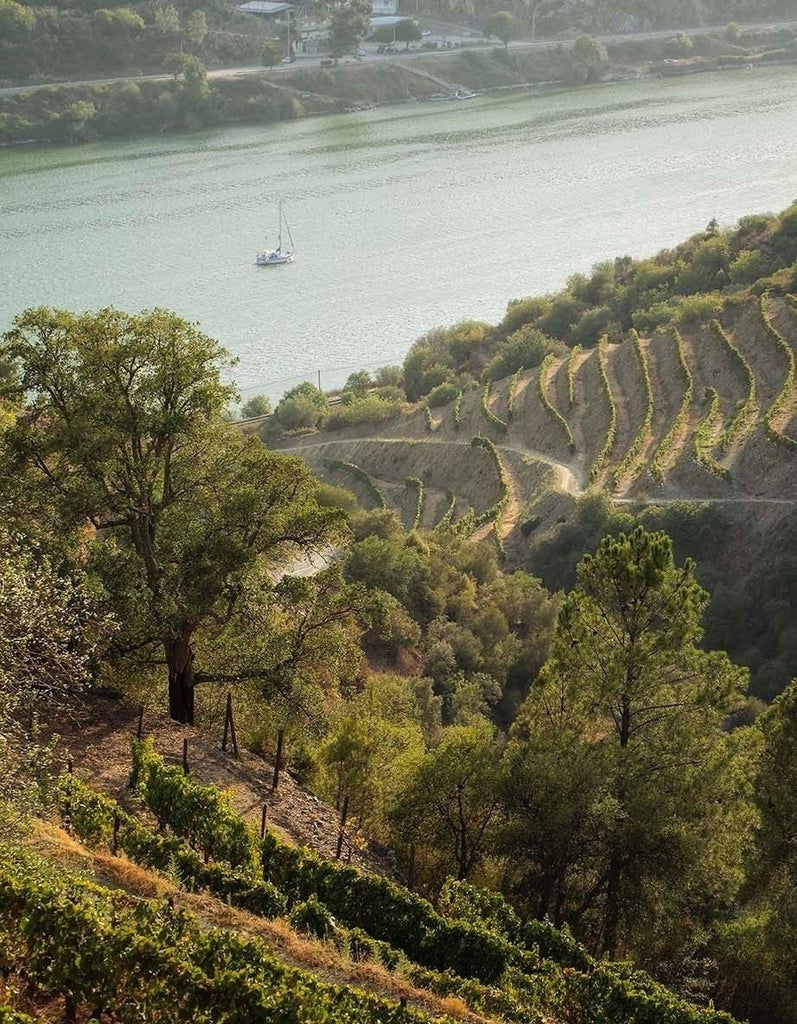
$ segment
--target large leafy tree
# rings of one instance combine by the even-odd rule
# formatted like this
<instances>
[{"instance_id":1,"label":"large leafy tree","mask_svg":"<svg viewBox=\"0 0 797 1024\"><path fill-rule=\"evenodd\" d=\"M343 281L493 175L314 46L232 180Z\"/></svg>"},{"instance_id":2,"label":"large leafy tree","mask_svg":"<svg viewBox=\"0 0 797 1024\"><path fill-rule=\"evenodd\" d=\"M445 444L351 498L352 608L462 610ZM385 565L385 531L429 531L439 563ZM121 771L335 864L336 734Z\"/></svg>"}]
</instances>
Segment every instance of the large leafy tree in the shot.
<instances>
[{"instance_id":1,"label":"large leafy tree","mask_svg":"<svg viewBox=\"0 0 797 1024\"><path fill-rule=\"evenodd\" d=\"M465 725L457 725L445 730L441 742L430 750L409 772L403 790L391 811L397 838L407 844L419 847L426 853L429 871L439 883L452 870L460 880L469 879L491 846L491 834L497 815L498 803L496 791L497 765L500 754L500 744L491 725L482 718Z\"/></svg>"},{"instance_id":2,"label":"large leafy tree","mask_svg":"<svg viewBox=\"0 0 797 1024\"><path fill-rule=\"evenodd\" d=\"M330 544L341 520L338 513L315 504L311 477L300 461L271 453L256 439L242 437L220 418L236 391L220 374L231 362L226 352L214 341L174 314L159 309L133 316L111 309L79 315L41 307L19 315L3 344L15 372L8 387L22 407L15 423L3 436L3 455L12 470L38 475L43 493L56 501L65 520L88 525L93 534L92 559L121 613L127 650L159 648L168 670L170 715L180 722L194 721L195 640L203 625L228 620L234 613L248 576L263 561Z\"/></svg>"},{"instance_id":3,"label":"large leafy tree","mask_svg":"<svg viewBox=\"0 0 797 1024\"><path fill-rule=\"evenodd\" d=\"M330 52L336 61L342 56L355 51L368 32L371 13L371 4L366 0L338 0L331 6L330 15L328 41Z\"/></svg>"},{"instance_id":4,"label":"large leafy tree","mask_svg":"<svg viewBox=\"0 0 797 1024\"><path fill-rule=\"evenodd\" d=\"M744 754L737 739L722 732L722 720L741 694L745 676L723 653L700 650L701 619L708 597L695 580L693 562L676 567L669 537L641 529L604 540L594 556L585 556L578 568L578 585L563 602L550 657L524 708L506 764L510 827L505 831L506 854L524 856L521 880L541 911L552 909L560 919L587 923L595 945L615 955L620 945L633 946L638 927L655 945L672 922L691 916L690 926L731 897L741 879L740 862L752 816L733 766Z\"/></svg>"}]
</instances>

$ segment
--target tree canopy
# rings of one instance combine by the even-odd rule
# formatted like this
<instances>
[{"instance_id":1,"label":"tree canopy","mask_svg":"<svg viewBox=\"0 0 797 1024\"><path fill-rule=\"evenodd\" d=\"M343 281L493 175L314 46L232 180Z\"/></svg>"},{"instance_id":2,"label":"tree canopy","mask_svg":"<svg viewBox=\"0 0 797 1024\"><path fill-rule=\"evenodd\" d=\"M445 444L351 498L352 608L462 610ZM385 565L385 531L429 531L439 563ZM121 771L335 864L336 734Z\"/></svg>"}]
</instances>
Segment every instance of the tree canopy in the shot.
<instances>
[{"instance_id":1,"label":"tree canopy","mask_svg":"<svg viewBox=\"0 0 797 1024\"><path fill-rule=\"evenodd\" d=\"M231 360L218 344L175 315L158 309L133 316L111 309L80 315L40 307L20 315L5 340L5 350L16 371L7 389L20 403L19 417L3 438L4 455L11 466L36 474L42 492L57 503L67 521L90 524L95 536L91 563L126 614L126 645L139 650L159 644L169 673L169 707L172 717L188 723L193 720L194 638L203 624L232 616L248 573L261 561L328 544L339 529L340 513L316 505L309 471L297 460L270 453L258 439L243 438L220 418L236 390L220 376Z\"/></svg>"}]
</instances>

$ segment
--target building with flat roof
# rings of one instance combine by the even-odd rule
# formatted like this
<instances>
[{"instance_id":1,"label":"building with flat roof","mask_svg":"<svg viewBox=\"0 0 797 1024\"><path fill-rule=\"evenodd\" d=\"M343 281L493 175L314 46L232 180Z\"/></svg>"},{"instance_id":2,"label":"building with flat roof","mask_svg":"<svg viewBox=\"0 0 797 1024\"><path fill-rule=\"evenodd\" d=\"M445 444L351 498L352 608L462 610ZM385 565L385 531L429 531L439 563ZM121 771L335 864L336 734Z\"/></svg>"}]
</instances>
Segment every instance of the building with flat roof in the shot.
<instances>
[{"instance_id":1,"label":"building with flat roof","mask_svg":"<svg viewBox=\"0 0 797 1024\"><path fill-rule=\"evenodd\" d=\"M247 0L247 2L239 5L238 9L244 12L256 14L268 17L277 17L294 8L295 4L284 2L278 2L278 0Z\"/></svg>"}]
</instances>

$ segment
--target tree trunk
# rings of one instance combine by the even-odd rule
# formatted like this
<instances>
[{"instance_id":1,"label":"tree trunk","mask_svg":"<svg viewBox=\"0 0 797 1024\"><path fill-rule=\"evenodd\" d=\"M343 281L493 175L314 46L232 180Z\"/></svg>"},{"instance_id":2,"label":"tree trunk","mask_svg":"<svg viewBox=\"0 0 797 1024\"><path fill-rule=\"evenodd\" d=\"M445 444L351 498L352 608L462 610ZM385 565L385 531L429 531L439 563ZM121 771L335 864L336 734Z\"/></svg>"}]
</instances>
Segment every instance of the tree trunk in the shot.
<instances>
[{"instance_id":1,"label":"tree trunk","mask_svg":"<svg viewBox=\"0 0 797 1024\"><path fill-rule=\"evenodd\" d=\"M616 956L620 918L621 884L623 880L624 866L623 852L619 844L619 837L614 837L607 874L606 909L604 921L604 950L612 960ZM630 737L631 709L631 702L628 694L623 694L621 700L620 731L620 744L621 750L627 749ZM624 807L626 802L625 763L622 763L617 793L619 807Z\"/></svg>"},{"instance_id":2,"label":"tree trunk","mask_svg":"<svg viewBox=\"0 0 797 1024\"><path fill-rule=\"evenodd\" d=\"M620 886L622 878L622 869L621 852L616 848L612 850L608 871L603 949L611 959L615 958L617 949L620 914Z\"/></svg>"},{"instance_id":3,"label":"tree trunk","mask_svg":"<svg viewBox=\"0 0 797 1024\"><path fill-rule=\"evenodd\" d=\"M172 719L182 724L194 725L194 658L190 635L163 642L168 670L168 678L169 714Z\"/></svg>"}]
</instances>

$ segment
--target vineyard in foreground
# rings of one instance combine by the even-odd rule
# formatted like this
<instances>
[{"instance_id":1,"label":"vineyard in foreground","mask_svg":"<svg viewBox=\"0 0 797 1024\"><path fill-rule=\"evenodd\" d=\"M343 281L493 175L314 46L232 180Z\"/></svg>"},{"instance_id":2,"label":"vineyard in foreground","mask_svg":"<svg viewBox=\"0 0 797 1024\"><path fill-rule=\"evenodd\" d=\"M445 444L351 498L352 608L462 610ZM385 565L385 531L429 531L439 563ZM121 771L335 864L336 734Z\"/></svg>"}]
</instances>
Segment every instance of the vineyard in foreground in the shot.
<instances>
[{"instance_id":1,"label":"vineyard in foreground","mask_svg":"<svg viewBox=\"0 0 797 1024\"><path fill-rule=\"evenodd\" d=\"M542 921L521 921L497 894L480 891L464 883L448 883L439 910L397 884L288 845L271 831L262 838L233 809L226 795L165 763L149 744L134 742L132 779L136 795L131 812L69 774L61 781L59 805L66 825L85 846L109 850L117 864L130 863L164 876L171 894L157 900L114 889L25 852L0 858L0 945L7 988L24 987L29 1001L62 1005L64 1020L225 1022L361 1021L365 1024L404 1024L448 1016L542 1024L548 1021L644 1024L730 1024L730 1016L691 1006L628 965L595 960L567 934ZM250 922L286 917L294 929L323 941L333 954L392 975L398 993L424 990L440 997L438 1014L415 1008L414 1000L335 984L279 960ZM245 911L241 929L208 927L208 901ZM179 892L206 894L203 916L186 910ZM0 1022L31 1020L10 1009L0 1011Z\"/></svg>"}]
</instances>

